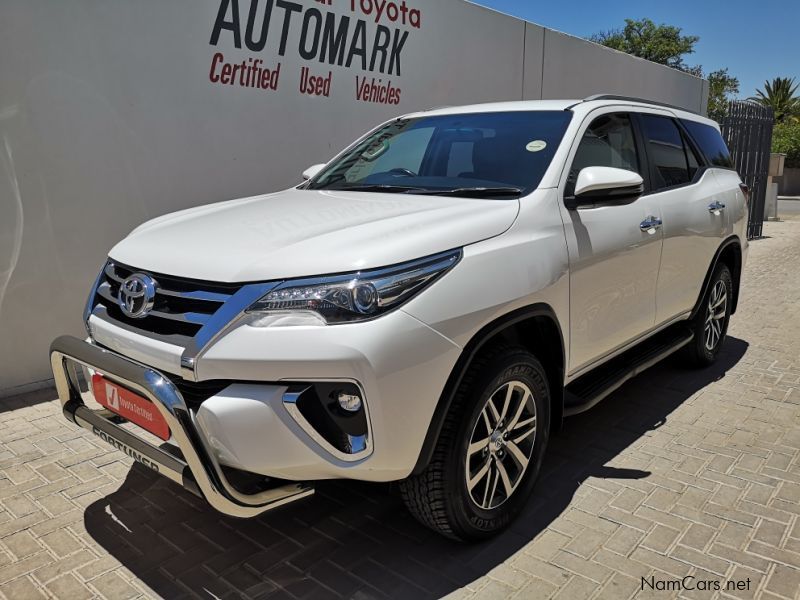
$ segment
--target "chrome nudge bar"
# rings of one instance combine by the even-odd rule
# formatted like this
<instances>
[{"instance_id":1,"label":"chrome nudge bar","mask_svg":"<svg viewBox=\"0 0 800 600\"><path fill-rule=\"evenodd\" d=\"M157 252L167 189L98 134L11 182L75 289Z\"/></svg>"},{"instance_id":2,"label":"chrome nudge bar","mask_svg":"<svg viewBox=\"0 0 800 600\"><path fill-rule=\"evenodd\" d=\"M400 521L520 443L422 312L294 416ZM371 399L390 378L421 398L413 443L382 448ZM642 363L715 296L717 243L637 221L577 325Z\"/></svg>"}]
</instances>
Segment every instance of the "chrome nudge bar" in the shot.
<instances>
[{"instance_id":1,"label":"chrome nudge bar","mask_svg":"<svg viewBox=\"0 0 800 600\"><path fill-rule=\"evenodd\" d=\"M155 370L107 350L70 336L62 336L53 341L50 350L51 364L58 394L65 416L78 425L90 431L143 465L181 485L189 491L203 498L219 512L235 517L248 518L313 494L313 488L303 483L289 483L253 494L245 494L236 489L225 475L205 435L175 385ZM107 410L91 410L83 402L74 371L75 366L87 367L102 373L104 377L150 400L165 419L182 456L176 456L149 443L108 420L116 415Z\"/></svg>"}]
</instances>

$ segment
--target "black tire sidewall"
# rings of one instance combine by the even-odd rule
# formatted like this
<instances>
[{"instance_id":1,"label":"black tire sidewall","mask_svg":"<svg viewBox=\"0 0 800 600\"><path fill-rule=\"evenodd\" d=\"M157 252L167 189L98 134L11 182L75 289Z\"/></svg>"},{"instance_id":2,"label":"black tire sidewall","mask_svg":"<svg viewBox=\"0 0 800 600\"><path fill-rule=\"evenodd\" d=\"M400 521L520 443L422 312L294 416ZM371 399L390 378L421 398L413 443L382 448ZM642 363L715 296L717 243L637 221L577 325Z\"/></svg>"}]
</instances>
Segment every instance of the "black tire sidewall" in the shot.
<instances>
[{"instance_id":1,"label":"black tire sidewall","mask_svg":"<svg viewBox=\"0 0 800 600\"><path fill-rule=\"evenodd\" d=\"M725 340L729 324L733 300L733 286L732 277L727 265L721 264L716 267L696 318L694 330L695 338L695 352L701 364L709 365L715 361ZM707 350L705 343L705 321L707 317L709 300L714 288L719 281L723 281L726 287L727 300L726 312L720 337L713 350Z\"/></svg>"},{"instance_id":2,"label":"black tire sidewall","mask_svg":"<svg viewBox=\"0 0 800 600\"><path fill-rule=\"evenodd\" d=\"M449 517L460 537L475 540L484 539L493 535L510 524L525 505L532 492L538 474L540 470L549 435L550 407L550 394L545 372L538 360L529 353L521 350L499 356L483 369L484 375L478 377L468 394L464 408L463 418L455 436L448 461L446 488L449 497L448 508ZM532 390L537 414L537 430L530 462L519 486L508 500L498 507L490 510L481 509L472 502L467 488L465 474L465 457L475 425L489 395L504 384L517 379L525 384Z\"/></svg>"}]
</instances>

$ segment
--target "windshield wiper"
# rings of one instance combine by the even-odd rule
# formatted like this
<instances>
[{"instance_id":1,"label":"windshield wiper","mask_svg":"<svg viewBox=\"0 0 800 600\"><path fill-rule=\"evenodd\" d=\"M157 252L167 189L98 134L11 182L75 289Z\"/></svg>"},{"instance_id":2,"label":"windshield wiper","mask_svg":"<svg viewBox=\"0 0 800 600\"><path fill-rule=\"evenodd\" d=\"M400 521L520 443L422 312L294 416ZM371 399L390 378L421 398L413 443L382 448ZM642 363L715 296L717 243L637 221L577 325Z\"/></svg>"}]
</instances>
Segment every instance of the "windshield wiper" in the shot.
<instances>
[{"instance_id":1,"label":"windshield wiper","mask_svg":"<svg viewBox=\"0 0 800 600\"><path fill-rule=\"evenodd\" d=\"M483 198L508 196L517 197L521 196L523 192L522 188L512 187L464 187L455 189L437 190L431 189L407 192L423 195L457 196Z\"/></svg>"},{"instance_id":2,"label":"windshield wiper","mask_svg":"<svg viewBox=\"0 0 800 600\"><path fill-rule=\"evenodd\" d=\"M420 187L386 184L364 184L362 185L350 185L332 188L314 188L331 191L353 191L387 193L397 193L438 196L456 196L478 198L503 197L503 196L518 197L522 195L523 189L515 187L467 187L439 190Z\"/></svg>"},{"instance_id":3,"label":"windshield wiper","mask_svg":"<svg viewBox=\"0 0 800 600\"><path fill-rule=\"evenodd\" d=\"M329 191L356 191L371 192L394 193L416 193L422 191L428 191L423 188L411 186L406 186L386 184L366 184L362 185L354 185L332 188L320 188Z\"/></svg>"}]
</instances>

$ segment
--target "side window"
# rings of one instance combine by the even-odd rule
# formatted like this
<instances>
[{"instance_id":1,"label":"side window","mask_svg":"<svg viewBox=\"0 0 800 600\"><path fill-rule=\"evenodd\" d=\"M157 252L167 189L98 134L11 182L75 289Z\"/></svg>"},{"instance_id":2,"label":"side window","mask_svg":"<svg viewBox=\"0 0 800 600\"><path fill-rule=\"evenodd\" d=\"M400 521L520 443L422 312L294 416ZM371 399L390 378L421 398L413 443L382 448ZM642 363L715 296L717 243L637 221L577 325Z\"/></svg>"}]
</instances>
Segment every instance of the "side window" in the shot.
<instances>
[{"instance_id":1,"label":"side window","mask_svg":"<svg viewBox=\"0 0 800 600\"><path fill-rule=\"evenodd\" d=\"M578 147L569 175L565 192L568 197L573 195L578 175L582 169L592 166L613 167L637 172L641 172L632 124L628 114L620 113L613 113L600 116L594 120L584 134Z\"/></svg>"},{"instance_id":2,"label":"side window","mask_svg":"<svg viewBox=\"0 0 800 600\"><path fill-rule=\"evenodd\" d=\"M687 139L683 135L684 146L687 158L689 174L690 180L694 180L696 174L700 167L700 164L698 158Z\"/></svg>"},{"instance_id":3,"label":"side window","mask_svg":"<svg viewBox=\"0 0 800 600\"><path fill-rule=\"evenodd\" d=\"M691 154L691 149L684 147L683 137L677 125L671 118L646 114L642 114L642 120L644 135L647 142L649 158L654 167L653 192L689 183L693 175L690 170L687 152ZM695 171L697 167L695 163Z\"/></svg>"},{"instance_id":4,"label":"side window","mask_svg":"<svg viewBox=\"0 0 800 600\"><path fill-rule=\"evenodd\" d=\"M713 126L698 122L685 119L681 121L688 131L692 138L706 158L714 167L733 168L733 163L728 149L719 131Z\"/></svg>"}]
</instances>

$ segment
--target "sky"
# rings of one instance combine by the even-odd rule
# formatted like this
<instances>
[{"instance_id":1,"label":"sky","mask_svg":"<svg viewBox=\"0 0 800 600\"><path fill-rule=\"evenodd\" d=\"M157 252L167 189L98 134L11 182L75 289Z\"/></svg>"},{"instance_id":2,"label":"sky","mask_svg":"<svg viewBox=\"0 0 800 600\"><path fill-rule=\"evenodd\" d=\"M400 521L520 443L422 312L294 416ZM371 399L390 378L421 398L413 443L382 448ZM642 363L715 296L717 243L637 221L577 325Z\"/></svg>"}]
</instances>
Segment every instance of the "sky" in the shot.
<instances>
[{"instance_id":1,"label":"sky","mask_svg":"<svg viewBox=\"0 0 800 600\"><path fill-rule=\"evenodd\" d=\"M649 18L656 22L682 27L684 35L696 35L700 37L693 54L685 57L686 64L703 66L705 74L727 66L731 75L738 77L740 84L739 97L744 98L754 95L757 88L763 88L764 81L779 76L800 78L800 0L762 0L745 2L741 0L684 0L654 1L572 0L568 2L529 0L471 0L476 3L560 31L582 37L588 37L596 32L623 27L625 18Z\"/></svg>"}]
</instances>

